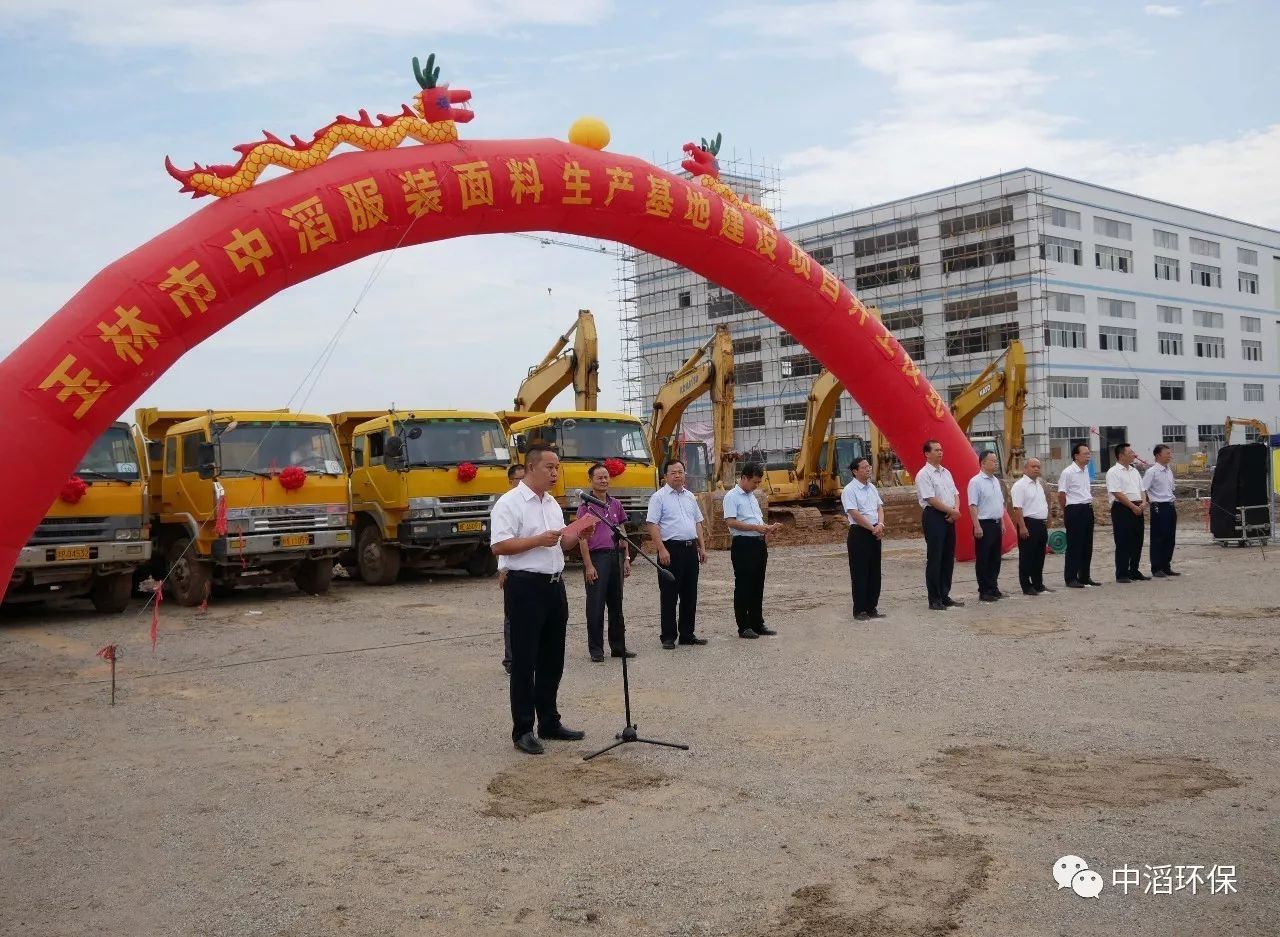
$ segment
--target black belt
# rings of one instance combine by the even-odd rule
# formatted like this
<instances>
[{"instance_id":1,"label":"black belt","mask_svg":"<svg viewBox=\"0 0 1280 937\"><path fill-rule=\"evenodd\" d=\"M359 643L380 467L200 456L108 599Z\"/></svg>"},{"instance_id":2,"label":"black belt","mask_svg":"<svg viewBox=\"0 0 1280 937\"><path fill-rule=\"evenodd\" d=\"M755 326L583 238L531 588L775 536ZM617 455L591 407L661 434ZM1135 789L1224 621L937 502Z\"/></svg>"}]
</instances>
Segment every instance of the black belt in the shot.
<instances>
[{"instance_id":1,"label":"black belt","mask_svg":"<svg viewBox=\"0 0 1280 937\"><path fill-rule=\"evenodd\" d=\"M508 577L529 579L547 584L555 583L563 581L563 571L551 574L533 571L517 570L508 570Z\"/></svg>"},{"instance_id":2,"label":"black belt","mask_svg":"<svg viewBox=\"0 0 1280 937\"><path fill-rule=\"evenodd\" d=\"M664 540L663 543L667 546L676 546L693 547L697 545L697 540L680 540Z\"/></svg>"}]
</instances>

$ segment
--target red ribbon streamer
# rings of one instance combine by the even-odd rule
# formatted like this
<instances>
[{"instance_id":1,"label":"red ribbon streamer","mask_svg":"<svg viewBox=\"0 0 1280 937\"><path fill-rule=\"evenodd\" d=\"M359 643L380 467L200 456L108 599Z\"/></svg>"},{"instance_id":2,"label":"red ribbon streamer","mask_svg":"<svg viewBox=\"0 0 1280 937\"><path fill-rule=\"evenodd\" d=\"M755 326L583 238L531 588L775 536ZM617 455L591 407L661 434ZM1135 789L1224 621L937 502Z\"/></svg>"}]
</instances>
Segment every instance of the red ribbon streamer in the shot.
<instances>
[{"instance_id":1,"label":"red ribbon streamer","mask_svg":"<svg viewBox=\"0 0 1280 937\"><path fill-rule=\"evenodd\" d=\"M154 655L158 638L159 609L163 599L163 580L157 583L154 595L154 599L150 629L150 639L153 655Z\"/></svg>"}]
</instances>

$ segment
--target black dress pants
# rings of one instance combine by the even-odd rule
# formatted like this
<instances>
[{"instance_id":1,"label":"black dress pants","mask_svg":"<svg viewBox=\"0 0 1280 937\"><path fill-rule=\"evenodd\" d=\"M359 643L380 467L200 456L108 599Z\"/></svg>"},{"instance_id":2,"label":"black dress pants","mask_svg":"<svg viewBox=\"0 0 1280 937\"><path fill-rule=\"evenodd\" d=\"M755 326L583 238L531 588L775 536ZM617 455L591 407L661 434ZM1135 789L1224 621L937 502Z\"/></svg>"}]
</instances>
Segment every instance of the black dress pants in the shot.
<instances>
[{"instance_id":1,"label":"black dress pants","mask_svg":"<svg viewBox=\"0 0 1280 937\"><path fill-rule=\"evenodd\" d=\"M947 515L928 505L922 511L922 524L926 545L926 584L930 604L942 602L950 598L954 565L956 535L954 523L948 522Z\"/></svg>"},{"instance_id":2,"label":"black dress pants","mask_svg":"<svg viewBox=\"0 0 1280 937\"><path fill-rule=\"evenodd\" d=\"M1151 502L1150 507L1151 514L1150 535L1150 560L1152 572L1169 572L1176 542L1177 520L1176 505L1172 502Z\"/></svg>"},{"instance_id":3,"label":"black dress pants","mask_svg":"<svg viewBox=\"0 0 1280 937\"><path fill-rule=\"evenodd\" d=\"M761 630L765 627L762 607L768 552L764 537L733 536L731 542L731 559L735 577L733 600L736 624L740 632L747 629Z\"/></svg>"},{"instance_id":4,"label":"black dress pants","mask_svg":"<svg viewBox=\"0 0 1280 937\"><path fill-rule=\"evenodd\" d=\"M1021 588L1025 591L1040 591L1044 589L1043 578L1043 571L1047 538L1047 521L1042 519L1024 517L1024 522L1029 534L1027 538L1019 540L1019 580Z\"/></svg>"},{"instance_id":5,"label":"black dress pants","mask_svg":"<svg viewBox=\"0 0 1280 937\"><path fill-rule=\"evenodd\" d=\"M881 569L882 541L868 530L858 525L851 525L847 537L847 548L854 614L877 611L881 588Z\"/></svg>"},{"instance_id":6,"label":"black dress pants","mask_svg":"<svg viewBox=\"0 0 1280 937\"><path fill-rule=\"evenodd\" d=\"M588 648L592 656L603 656L604 626L606 610L608 619L608 639L610 651L619 653L625 650L625 627L623 609L623 578L620 562L621 551L614 549L589 551L597 577L596 582L585 584Z\"/></svg>"},{"instance_id":7,"label":"black dress pants","mask_svg":"<svg viewBox=\"0 0 1280 937\"><path fill-rule=\"evenodd\" d=\"M678 635L682 638L693 637L695 630L699 565L696 541L663 541L670 556L669 569L675 580L668 580L659 574L659 583L661 614L661 641L675 641Z\"/></svg>"},{"instance_id":8,"label":"black dress pants","mask_svg":"<svg viewBox=\"0 0 1280 937\"><path fill-rule=\"evenodd\" d=\"M1094 516L1092 503L1066 505L1064 515L1065 526L1068 539L1064 565L1064 578L1067 585L1076 580L1083 583L1091 580L1090 568L1093 548Z\"/></svg>"},{"instance_id":9,"label":"black dress pants","mask_svg":"<svg viewBox=\"0 0 1280 937\"><path fill-rule=\"evenodd\" d=\"M564 582L546 575L513 570L509 572L505 585L510 616L512 645L512 671L510 681L510 696L513 725L513 740L533 730L536 716L538 725L547 730L560 724L560 715L557 708L558 688L563 672L568 611Z\"/></svg>"},{"instance_id":10,"label":"black dress pants","mask_svg":"<svg viewBox=\"0 0 1280 937\"><path fill-rule=\"evenodd\" d=\"M975 572L980 595L994 595L999 593L998 580L1001 566L1002 524L1000 520L979 520L983 536L975 539Z\"/></svg>"},{"instance_id":11,"label":"black dress pants","mask_svg":"<svg viewBox=\"0 0 1280 937\"><path fill-rule=\"evenodd\" d=\"M1135 514L1126 506L1117 501L1111 505L1111 514L1115 552L1115 570L1117 579L1133 578L1139 574L1139 565L1144 537L1144 516Z\"/></svg>"}]
</instances>

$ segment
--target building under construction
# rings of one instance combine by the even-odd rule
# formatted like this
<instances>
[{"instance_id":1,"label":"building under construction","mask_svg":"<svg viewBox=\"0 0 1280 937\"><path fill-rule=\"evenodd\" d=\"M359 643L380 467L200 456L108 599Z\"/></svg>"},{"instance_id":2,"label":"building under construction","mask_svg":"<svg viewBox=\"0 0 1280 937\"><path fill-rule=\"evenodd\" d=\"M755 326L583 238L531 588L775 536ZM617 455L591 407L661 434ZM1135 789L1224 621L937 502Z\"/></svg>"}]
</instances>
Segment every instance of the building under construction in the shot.
<instances>
[{"instance_id":1,"label":"building under construction","mask_svg":"<svg viewBox=\"0 0 1280 937\"><path fill-rule=\"evenodd\" d=\"M1027 351L1028 391L1024 424L1026 452L1044 458L1050 470L1067 462L1073 440L1091 444L1101 469L1111 464L1106 447L1125 439L1146 455L1156 443L1168 442L1181 459L1200 449L1212 455L1221 443L1227 414L1280 423L1279 232L1030 169L1020 170L785 228L785 233L838 275L863 302L879 307L884 322L944 396L955 396L1016 337ZM722 322L732 329L735 355L735 421L737 449L779 450L799 446L809 387L823 366L788 334L734 295L673 263L647 254L628 253L619 274L624 306L622 336L627 408L641 416L663 382ZM726 182L776 211L778 176L754 166L751 172L723 174ZM835 432L867 435L866 419L846 391L836 414ZM977 417L971 435L998 435L1003 414L998 404ZM705 398L686 411L685 426L694 430L709 419Z\"/></svg>"}]
</instances>

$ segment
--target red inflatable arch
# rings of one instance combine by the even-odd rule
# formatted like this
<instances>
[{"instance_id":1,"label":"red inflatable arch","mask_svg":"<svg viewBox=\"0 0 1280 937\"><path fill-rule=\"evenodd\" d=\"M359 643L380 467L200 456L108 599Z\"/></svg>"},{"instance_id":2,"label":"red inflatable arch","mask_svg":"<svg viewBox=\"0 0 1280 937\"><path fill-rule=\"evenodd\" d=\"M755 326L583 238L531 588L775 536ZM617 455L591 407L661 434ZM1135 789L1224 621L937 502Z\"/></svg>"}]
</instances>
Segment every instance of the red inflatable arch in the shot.
<instances>
[{"instance_id":1,"label":"red inflatable arch","mask_svg":"<svg viewBox=\"0 0 1280 937\"><path fill-rule=\"evenodd\" d=\"M545 230L617 241L671 260L732 291L792 334L841 380L913 473L923 465L922 441L939 438L961 490L977 469L976 458L940 396L897 342L836 277L760 217L757 209L632 157L549 139L446 142L340 155L314 166L219 199L104 269L0 364L0 439L19 440L40 459L9 456L0 463L0 584L7 584L16 556L95 438L191 348L274 294L311 277L382 250L467 235ZM974 555L968 520L960 523L960 558ZM1014 543L1011 525L1007 525L1006 549Z\"/></svg>"}]
</instances>

